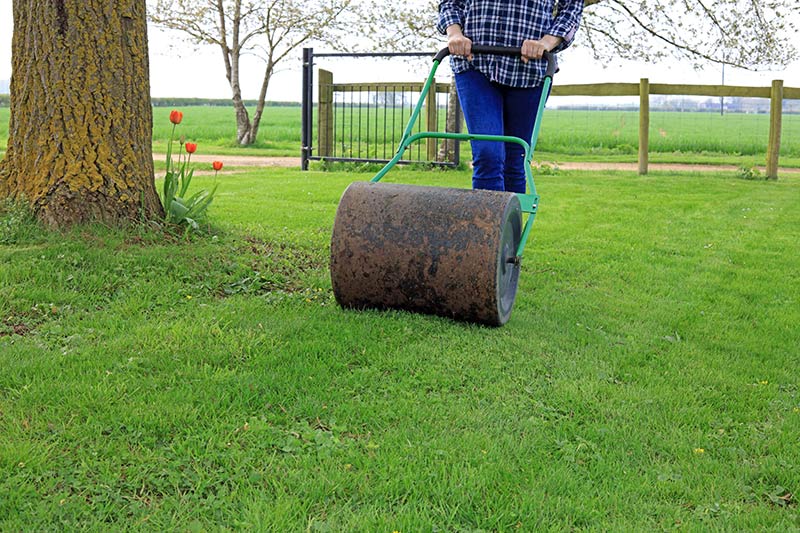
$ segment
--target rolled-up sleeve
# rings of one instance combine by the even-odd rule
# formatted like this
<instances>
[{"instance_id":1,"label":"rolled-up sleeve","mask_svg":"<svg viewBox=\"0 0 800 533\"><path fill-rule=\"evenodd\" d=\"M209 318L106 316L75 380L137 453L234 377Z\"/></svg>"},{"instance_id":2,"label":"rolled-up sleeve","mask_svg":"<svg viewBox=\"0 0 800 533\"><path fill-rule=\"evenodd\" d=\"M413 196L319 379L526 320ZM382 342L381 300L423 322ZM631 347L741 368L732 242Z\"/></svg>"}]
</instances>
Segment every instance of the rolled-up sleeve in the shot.
<instances>
[{"instance_id":1,"label":"rolled-up sleeve","mask_svg":"<svg viewBox=\"0 0 800 533\"><path fill-rule=\"evenodd\" d=\"M437 25L437 30L445 36L447 27L454 24L458 24L463 28L464 24L465 0L440 0L439 5L439 13Z\"/></svg>"},{"instance_id":2,"label":"rolled-up sleeve","mask_svg":"<svg viewBox=\"0 0 800 533\"><path fill-rule=\"evenodd\" d=\"M584 4L583 0L559 0L557 10L557 14L550 29L547 33L564 39L554 50L554 52L562 51L571 45L574 39L580 23Z\"/></svg>"}]
</instances>

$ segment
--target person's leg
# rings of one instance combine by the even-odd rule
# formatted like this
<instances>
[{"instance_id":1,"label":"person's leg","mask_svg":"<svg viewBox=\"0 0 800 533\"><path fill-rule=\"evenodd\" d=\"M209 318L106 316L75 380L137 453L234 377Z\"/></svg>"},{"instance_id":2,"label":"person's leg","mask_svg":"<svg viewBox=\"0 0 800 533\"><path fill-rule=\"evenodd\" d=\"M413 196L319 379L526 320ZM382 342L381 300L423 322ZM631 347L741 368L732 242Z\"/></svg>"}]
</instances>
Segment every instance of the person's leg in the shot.
<instances>
[{"instance_id":1,"label":"person's leg","mask_svg":"<svg viewBox=\"0 0 800 533\"><path fill-rule=\"evenodd\" d=\"M503 126L502 99L497 88L482 74L476 71L467 71L455 75L456 84L460 101L469 132L475 134L503 135ZM473 165L473 189L504 190L503 172L505 157L504 143L491 141L472 141Z\"/></svg>"},{"instance_id":2,"label":"person's leg","mask_svg":"<svg viewBox=\"0 0 800 533\"><path fill-rule=\"evenodd\" d=\"M504 135L518 137L530 143L543 86L531 88L521 88L503 87L503 97ZM521 145L514 143L505 143L504 188L508 192L525 193L526 189L524 162L524 149Z\"/></svg>"}]
</instances>

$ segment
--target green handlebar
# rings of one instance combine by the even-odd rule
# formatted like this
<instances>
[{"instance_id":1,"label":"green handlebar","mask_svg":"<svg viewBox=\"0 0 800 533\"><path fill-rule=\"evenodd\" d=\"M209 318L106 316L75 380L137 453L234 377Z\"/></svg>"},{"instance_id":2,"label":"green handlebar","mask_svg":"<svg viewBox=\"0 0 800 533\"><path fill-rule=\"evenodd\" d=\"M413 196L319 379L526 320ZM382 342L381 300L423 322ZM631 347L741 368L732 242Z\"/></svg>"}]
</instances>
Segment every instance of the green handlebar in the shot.
<instances>
[{"instance_id":1,"label":"green handlebar","mask_svg":"<svg viewBox=\"0 0 800 533\"><path fill-rule=\"evenodd\" d=\"M470 48L473 54L513 55L521 55L521 49L513 47L492 46L486 45L474 45ZM555 54L551 52L545 51L542 57L547 61L547 67L545 75L552 78L557 70L557 63ZM444 58L450 55L449 48L442 48L434 57L433 61L441 63Z\"/></svg>"},{"instance_id":2,"label":"green handlebar","mask_svg":"<svg viewBox=\"0 0 800 533\"><path fill-rule=\"evenodd\" d=\"M546 51L543 58L547 60L547 68L541 97L530 143L520 138L512 136L441 132L423 132L412 134L414 125L417 121L435 78L435 74L442 60L450 54L449 48L444 48L435 55L431 71L422 89L417 103L401 138L399 147L394 157L372 178L371 182L378 182L399 162L406 149L415 141L426 138L441 138L446 139L509 142L521 145L525 151L525 171L528 188L528 194L518 194L523 212L529 213L516 254L521 259L523 249L526 243L538 208L539 198L536 191L531 168L534 148L539 135L544 107L552 82L552 78L557 68L555 54ZM520 48L472 45L472 54L520 55Z\"/></svg>"}]
</instances>

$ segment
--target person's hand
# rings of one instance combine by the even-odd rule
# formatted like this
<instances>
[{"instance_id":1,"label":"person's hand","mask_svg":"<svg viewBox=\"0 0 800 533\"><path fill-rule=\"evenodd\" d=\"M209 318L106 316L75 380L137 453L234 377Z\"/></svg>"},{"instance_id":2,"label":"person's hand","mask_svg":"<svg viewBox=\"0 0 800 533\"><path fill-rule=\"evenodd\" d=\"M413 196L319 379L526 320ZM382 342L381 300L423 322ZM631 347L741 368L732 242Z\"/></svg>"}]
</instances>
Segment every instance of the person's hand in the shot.
<instances>
[{"instance_id":1,"label":"person's hand","mask_svg":"<svg viewBox=\"0 0 800 533\"><path fill-rule=\"evenodd\" d=\"M448 42L448 48L451 55L460 56L465 56L470 62L473 58L471 51L472 41L464 36L459 25L452 25L447 28Z\"/></svg>"},{"instance_id":2,"label":"person's hand","mask_svg":"<svg viewBox=\"0 0 800 533\"><path fill-rule=\"evenodd\" d=\"M545 35L541 40L524 40L521 51L521 58L524 63L528 63L529 59L542 59L544 52L551 51L562 42L563 38L550 35Z\"/></svg>"}]
</instances>

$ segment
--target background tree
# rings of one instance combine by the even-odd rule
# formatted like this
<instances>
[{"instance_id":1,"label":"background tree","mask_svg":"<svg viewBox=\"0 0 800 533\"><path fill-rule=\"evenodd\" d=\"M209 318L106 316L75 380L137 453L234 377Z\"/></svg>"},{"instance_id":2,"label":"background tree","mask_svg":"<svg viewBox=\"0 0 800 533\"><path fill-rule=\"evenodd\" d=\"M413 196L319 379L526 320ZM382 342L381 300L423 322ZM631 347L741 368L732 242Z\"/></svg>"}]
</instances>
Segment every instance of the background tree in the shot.
<instances>
[{"instance_id":1,"label":"background tree","mask_svg":"<svg viewBox=\"0 0 800 533\"><path fill-rule=\"evenodd\" d=\"M608 0L585 0L584 16L575 46L590 48L597 60L606 63L619 59L657 61L670 57L691 61L697 69L710 64L723 64L754 70L786 65L798 57L795 39L797 29L788 15L800 13L796 0ZM385 0L379 6L370 0L360 0L364 5L371 4L371 9L354 9L358 16L348 23L368 38L355 42L355 48L393 51L437 49L443 46L444 38L435 31L435 23L439 0L412 0L402 3ZM438 160L450 160L453 152L453 141L441 141ZM447 105L447 131L455 130L456 105ZM455 85L451 82L449 104L455 104L457 96Z\"/></svg>"},{"instance_id":2,"label":"background tree","mask_svg":"<svg viewBox=\"0 0 800 533\"><path fill-rule=\"evenodd\" d=\"M119 0L115 2L100 0L13 0L12 75L10 97L10 123L7 153L0 163L0 197L24 198L31 203L38 217L51 226L97 220L114 224L138 218L162 216L161 205L155 190L152 151L152 113L150 96L145 5L145 0Z\"/></svg>"},{"instance_id":3,"label":"background tree","mask_svg":"<svg viewBox=\"0 0 800 533\"><path fill-rule=\"evenodd\" d=\"M754 70L785 66L797 57L796 27L791 16L800 13L798 0L584 0L585 10L577 45L590 47L597 59L605 62L617 58L655 62L670 56L692 61L698 68L710 63L724 64ZM436 33L434 26L439 0L411 0L401 3L384 0L380 6L374 5L367 16L360 15L361 29L369 39L362 46L403 49L440 46L445 40ZM381 31L369 31L377 27Z\"/></svg>"},{"instance_id":4,"label":"background tree","mask_svg":"<svg viewBox=\"0 0 800 533\"><path fill-rule=\"evenodd\" d=\"M202 2L195 0L151 0L150 20L164 28L179 30L193 43L214 45L220 48L224 61L225 73L231 88L237 123L237 141L244 146L255 143L264 109L267 91L276 66L293 51L311 39L324 40L342 28L341 14L349 5L351 0L209 0ZM265 66L256 108L251 120L243 101L240 81L241 59L244 54L252 54L262 58Z\"/></svg>"},{"instance_id":5,"label":"background tree","mask_svg":"<svg viewBox=\"0 0 800 533\"><path fill-rule=\"evenodd\" d=\"M633 0L586 0L581 42L591 48L598 59L607 60L616 56L625 59L642 59L655 62L670 56L691 61L697 68L712 63L753 70L785 66L797 57L795 27L789 15L797 8L797 0L651 0L644 2Z\"/></svg>"}]
</instances>

